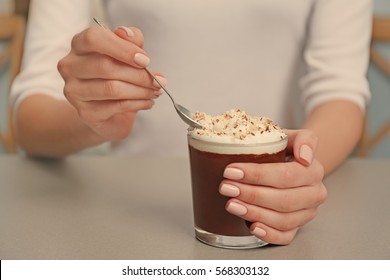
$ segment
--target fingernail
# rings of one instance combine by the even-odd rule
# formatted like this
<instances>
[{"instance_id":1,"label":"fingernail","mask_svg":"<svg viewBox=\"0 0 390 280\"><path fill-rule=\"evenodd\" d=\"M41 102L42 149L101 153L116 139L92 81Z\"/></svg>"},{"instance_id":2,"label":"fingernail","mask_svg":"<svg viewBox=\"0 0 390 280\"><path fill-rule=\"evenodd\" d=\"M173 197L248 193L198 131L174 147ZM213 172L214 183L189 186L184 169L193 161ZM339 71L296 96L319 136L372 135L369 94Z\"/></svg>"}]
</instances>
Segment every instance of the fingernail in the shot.
<instances>
[{"instance_id":1,"label":"fingernail","mask_svg":"<svg viewBox=\"0 0 390 280\"><path fill-rule=\"evenodd\" d=\"M150 59L145 55L141 53L136 53L134 57L134 62L138 65L142 67L145 67L149 65L150 61Z\"/></svg>"},{"instance_id":2,"label":"fingernail","mask_svg":"<svg viewBox=\"0 0 390 280\"><path fill-rule=\"evenodd\" d=\"M166 78L160 76L156 76L156 77L162 86L165 87L167 83L167 79L164 79ZM161 87L157 82L157 81L153 79L153 84L154 86L159 88Z\"/></svg>"},{"instance_id":3,"label":"fingernail","mask_svg":"<svg viewBox=\"0 0 390 280\"><path fill-rule=\"evenodd\" d=\"M228 212L234 215L241 216L245 215L247 212L247 208L244 206L238 203L234 202L230 202L227 206L226 209Z\"/></svg>"},{"instance_id":4,"label":"fingernail","mask_svg":"<svg viewBox=\"0 0 390 280\"><path fill-rule=\"evenodd\" d=\"M154 93L154 95L156 98L162 95L163 94L163 90L161 89L157 90L155 90Z\"/></svg>"},{"instance_id":5,"label":"fingernail","mask_svg":"<svg viewBox=\"0 0 390 280\"><path fill-rule=\"evenodd\" d=\"M129 38L130 37L134 37L135 35L133 31L129 28L124 26L119 26L118 29L120 29L126 32Z\"/></svg>"},{"instance_id":6,"label":"fingernail","mask_svg":"<svg viewBox=\"0 0 390 280\"><path fill-rule=\"evenodd\" d=\"M233 185L229 184L222 184L220 187L219 191L220 193L221 194L228 197L235 197L239 196L240 192L240 189L237 187Z\"/></svg>"},{"instance_id":7,"label":"fingernail","mask_svg":"<svg viewBox=\"0 0 390 280\"><path fill-rule=\"evenodd\" d=\"M235 168L226 168L223 175L225 178L235 180L243 179L244 177L244 172L242 170Z\"/></svg>"},{"instance_id":8,"label":"fingernail","mask_svg":"<svg viewBox=\"0 0 390 280\"><path fill-rule=\"evenodd\" d=\"M266 231L264 229L257 227L256 227L250 232L254 235L258 237L262 237L266 236Z\"/></svg>"},{"instance_id":9,"label":"fingernail","mask_svg":"<svg viewBox=\"0 0 390 280\"><path fill-rule=\"evenodd\" d=\"M313 159L313 153L311 148L307 145L302 145L300 149L300 153L299 154L300 158L304 160L307 164L311 164L311 163Z\"/></svg>"}]
</instances>

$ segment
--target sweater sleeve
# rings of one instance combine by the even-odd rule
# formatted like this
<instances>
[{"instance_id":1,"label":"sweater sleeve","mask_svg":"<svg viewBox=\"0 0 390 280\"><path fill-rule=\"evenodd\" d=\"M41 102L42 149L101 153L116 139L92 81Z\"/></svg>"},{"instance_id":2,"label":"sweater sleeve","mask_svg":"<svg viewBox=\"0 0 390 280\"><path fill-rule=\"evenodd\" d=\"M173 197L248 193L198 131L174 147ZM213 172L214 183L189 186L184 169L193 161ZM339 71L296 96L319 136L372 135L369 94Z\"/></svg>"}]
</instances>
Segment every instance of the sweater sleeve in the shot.
<instances>
[{"instance_id":1,"label":"sweater sleeve","mask_svg":"<svg viewBox=\"0 0 390 280\"><path fill-rule=\"evenodd\" d=\"M81 1L75 0L34 0L30 2L30 7L21 71L15 80L11 88L10 99L11 105L16 109L22 100L31 95L39 93L49 95L58 99L64 99L63 91L64 83L57 69L57 62L69 52L72 38L75 34L83 30L90 24L91 16L91 4L90 0L85 0Z\"/></svg>"},{"instance_id":2,"label":"sweater sleeve","mask_svg":"<svg viewBox=\"0 0 390 280\"><path fill-rule=\"evenodd\" d=\"M372 0L318 0L313 7L312 15L308 27L308 38L304 52L304 57L307 69L306 73L300 81L302 96L306 109L307 114L318 105L331 100L342 99L355 102L363 111L370 98L370 91L366 75L369 58L369 48L372 24Z\"/></svg>"}]
</instances>

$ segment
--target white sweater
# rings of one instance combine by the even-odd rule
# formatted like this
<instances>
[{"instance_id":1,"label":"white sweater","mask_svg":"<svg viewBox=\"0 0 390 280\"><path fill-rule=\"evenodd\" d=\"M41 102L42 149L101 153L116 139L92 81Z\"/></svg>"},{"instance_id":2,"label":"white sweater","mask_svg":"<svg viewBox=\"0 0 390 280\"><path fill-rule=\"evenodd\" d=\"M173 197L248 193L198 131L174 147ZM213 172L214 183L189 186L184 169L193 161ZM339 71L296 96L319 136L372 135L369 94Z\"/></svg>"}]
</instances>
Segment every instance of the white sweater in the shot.
<instances>
[{"instance_id":1,"label":"white sweater","mask_svg":"<svg viewBox=\"0 0 390 280\"><path fill-rule=\"evenodd\" d=\"M316 106L327 101L337 99L347 99L358 104L363 110L370 96L366 75L371 26L372 0L249 0L244 1L222 0L198 1L168 0L105 0L104 4L108 24L113 28L120 25L138 27L143 31L145 38L145 48L151 60L150 68L164 73L168 80L168 87L179 103L194 111L202 111L213 114L218 114L232 108L239 108L252 115L263 115L273 119L284 127L299 127L304 112L308 113ZM16 108L25 97L37 93L44 93L59 99L65 99L62 92L64 84L56 68L57 63L69 50L71 37L91 24L91 0L32 0L22 70L12 87L11 100ZM157 101L152 110L140 112L131 136L125 141L113 144L113 153L137 156L182 156L187 153L186 140L186 125L178 118L167 96L163 95Z\"/></svg>"}]
</instances>

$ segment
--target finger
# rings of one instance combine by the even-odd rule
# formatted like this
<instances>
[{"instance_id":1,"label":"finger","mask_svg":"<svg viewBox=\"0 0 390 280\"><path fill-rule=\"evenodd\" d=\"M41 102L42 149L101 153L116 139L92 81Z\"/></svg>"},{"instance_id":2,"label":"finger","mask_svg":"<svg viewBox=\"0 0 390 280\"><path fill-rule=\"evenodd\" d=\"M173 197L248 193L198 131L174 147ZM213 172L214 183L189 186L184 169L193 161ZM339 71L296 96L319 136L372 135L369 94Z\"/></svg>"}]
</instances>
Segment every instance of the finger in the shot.
<instances>
[{"instance_id":1,"label":"finger","mask_svg":"<svg viewBox=\"0 0 390 280\"><path fill-rule=\"evenodd\" d=\"M96 79L119 80L137 85L143 87L158 89L161 88L146 71L142 69L131 67L106 55L96 54L89 54L91 55L75 56L68 56L67 59L61 60L58 65L59 71L62 73L65 80L75 77L79 79ZM160 82L165 86L167 82L166 79L160 75L158 77Z\"/></svg>"},{"instance_id":2,"label":"finger","mask_svg":"<svg viewBox=\"0 0 390 280\"><path fill-rule=\"evenodd\" d=\"M300 163L308 167L312 162L314 157L314 151L316 150L318 143L318 138L313 131L304 129L302 130L286 130L285 132L288 137L288 148L294 156L295 159Z\"/></svg>"},{"instance_id":3,"label":"finger","mask_svg":"<svg viewBox=\"0 0 390 280\"><path fill-rule=\"evenodd\" d=\"M131 27L119 26L114 31L115 34L121 38L137 45L142 48L144 47L144 38L143 34L141 30L135 27ZM163 77L163 73L158 72L153 74L157 77ZM163 81L163 86L167 85L165 80L165 84ZM160 87L160 85L156 84L156 86Z\"/></svg>"},{"instance_id":4,"label":"finger","mask_svg":"<svg viewBox=\"0 0 390 280\"><path fill-rule=\"evenodd\" d=\"M119 100L97 101L83 102L79 102L77 107L79 115L81 119L88 123L96 123L104 121L109 119L115 115L126 112L135 112L141 110L145 110L149 109L154 105L154 101L149 99L150 100Z\"/></svg>"},{"instance_id":5,"label":"finger","mask_svg":"<svg viewBox=\"0 0 390 280\"><path fill-rule=\"evenodd\" d=\"M266 208L248 204L236 199L232 199L227 202L226 206L226 210L230 213L248 221L253 222L260 222L280 231L285 231L293 229L302 226L312 220L316 216L317 212L315 207L311 208L304 209L292 212L284 213L276 211Z\"/></svg>"},{"instance_id":6,"label":"finger","mask_svg":"<svg viewBox=\"0 0 390 280\"><path fill-rule=\"evenodd\" d=\"M143 34L140 29L133 27L118 26L114 31L115 34L121 38L128 41L133 43L142 48L144 47L144 38Z\"/></svg>"},{"instance_id":7,"label":"finger","mask_svg":"<svg viewBox=\"0 0 390 280\"><path fill-rule=\"evenodd\" d=\"M322 204L327 199L327 191L322 182L315 186L305 186L297 188L292 188L284 189L262 186L254 186L231 181L223 181L220 187L219 191L221 194L229 197L233 197L245 203L265 208L284 213L288 213L311 208L315 208ZM232 193L232 189L235 189L235 195L231 196ZM224 189L227 189L231 192L228 192Z\"/></svg>"},{"instance_id":8,"label":"finger","mask_svg":"<svg viewBox=\"0 0 390 280\"><path fill-rule=\"evenodd\" d=\"M230 164L226 167L223 175L225 178L253 185L273 186L279 188L289 188L299 186L308 185L314 182L322 181L324 174L323 166L316 160L310 166L306 167L296 162L297 161L278 163L266 163L262 164L250 163L236 163Z\"/></svg>"},{"instance_id":9,"label":"finger","mask_svg":"<svg viewBox=\"0 0 390 280\"><path fill-rule=\"evenodd\" d=\"M122 100L126 99L137 100L153 99L159 97L161 94L161 90L147 88L136 86L136 85L117 80L92 79L88 80L76 80L66 83L64 89L64 94L68 100L75 99L82 101L114 100Z\"/></svg>"},{"instance_id":10,"label":"finger","mask_svg":"<svg viewBox=\"0 0 390 280\"><path fill-rule=\"evenodd\" d=\"M142 48L144 47L144 38L143 34L141 30L135 27L131 27L119 26L114 31L115 34L121 38L137 45ZM162 77L164 76L162 73L158 72L153 75L158 76ZM167 85L163 82L163 86ZM157 83L156 86L158 85L159 86Z\"/></svg>"},{"instance_id":11,"label":"finger","mask_svg":"<svg viewBox=\"0 0 390 280\"><path fill-rule=\"evenodd\" d=\"M296 235L299 229L299 228L292 229L287 231L280 231L261 223L253 223L250 227L250 229L251 233L263 241L271 244L280 245L289 245Z\"/></svg>"},{"instance_id":12,"label":"finger","mask_svg":"<svg viewBox=\"0 0 390 280\"><path fill-rule=\"evenodd\" d=\"M135 44L119 37L114 33L107 29L102 28L99 26L93 26L75 35L72 40L72 49L76 54L81 55L89 54L95 52L109 56L126 64L139 68L143 68L149 65L150 61L144 50Z\"/></svg>"}]
</instances>

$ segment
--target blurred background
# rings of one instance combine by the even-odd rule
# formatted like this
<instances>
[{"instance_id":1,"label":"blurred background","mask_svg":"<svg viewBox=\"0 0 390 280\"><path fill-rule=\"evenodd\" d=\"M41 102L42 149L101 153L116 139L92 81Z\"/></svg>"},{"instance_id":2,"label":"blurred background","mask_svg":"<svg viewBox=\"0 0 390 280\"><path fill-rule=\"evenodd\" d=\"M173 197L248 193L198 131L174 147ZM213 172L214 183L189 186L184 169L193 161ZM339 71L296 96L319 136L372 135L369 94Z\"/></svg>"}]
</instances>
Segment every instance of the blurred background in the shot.
<instances>
[{"instance_id":1,"label":"blurred background","mask_svg":"<svg viewBox=\"0 0 390 280\"><path fill-rule=\"evenodd\" d=\"M355 156L366 157L375 157L377 158L390 156L390 0L374 0L373 31L373 40L371 50L371 61L368 72L368 76L372 93L372 100L369 106L364 134L360 143L354 154ZM29 0L0 0L0 154L11 153L16 152L10 118L11 114L7 106L8 95L10 82L19 69L20 63L19 59L22 49L25 21L27 20ZM89 151L88 153L100 153L104 152L104 148L97 148ZM99 13L98 0L95 0L97 6L96 9Z\"/></svg>"}]
</instances>

